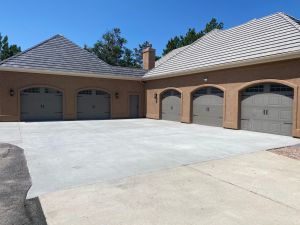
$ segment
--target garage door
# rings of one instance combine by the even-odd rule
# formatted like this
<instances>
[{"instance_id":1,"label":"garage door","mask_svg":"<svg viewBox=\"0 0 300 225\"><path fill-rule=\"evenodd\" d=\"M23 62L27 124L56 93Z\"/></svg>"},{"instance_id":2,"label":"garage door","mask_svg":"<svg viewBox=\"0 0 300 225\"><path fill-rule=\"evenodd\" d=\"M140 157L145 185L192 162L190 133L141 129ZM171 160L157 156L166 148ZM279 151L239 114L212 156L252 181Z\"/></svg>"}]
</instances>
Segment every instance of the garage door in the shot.
<instances>
[{"instance_id":1,"label":"garage door","mask_svg":"<svg viewBox=\"0 0 300 225\"><path fill-rule=\"evenodd\" d=\"M241 129L262 132L285 135L292 135L292 127L293 97L293 89L287 86L278 84L262 84L252 87L248 88L242 92L241 101Z\"/></svg>"},{"instance_id":2,"label":"garage door","mask_svg":"<svg viewBox=\"0 0 300 225\"><path fill-rule=\"evenodd\" d=\"M63 120L62 104L63 100L62 101L62 96L63 96L61 92L55 89L42 87L35 87L33 88L26 89L21 92L21 121L42 121L59 120Z\"/></svg>"},{"instance_id":3,"label":"garage door","mask_svg":"<svg viewBox=\"0 0 300 225\"><path fill-rule=\"evenodd\" d=\"M83 90L77 93L77 119L89 120L94 119L94 120L99 119L107 119L111 118L110 103L110 95L109 93L98 90Z\"/></svg>"},{"instance_id":4,"label":"garage door","mask_svg":"<svg viewBox=\"0 0 300 225\"><path fill-rule=\"evenodd\" d=\"M181 95L178 91L174 90L170 90L163 93L161 99L161 117L163 120L180 121L181 121Z\"/></svg>"},{"instance_id":5,"label":"garage door","mask_svg":"<svg viewBox=\"0 0 300 225\"><path fill-rule=\"evenodd\" d=\"M193 101L192 108L192 117L193 123L212 126L217 126L221 127L223 124L223 95L224 95L222 90L212 87L207 87L209 88L204 88L200 89L194 93L192 97Z\"/></svg>"}]
</instances>

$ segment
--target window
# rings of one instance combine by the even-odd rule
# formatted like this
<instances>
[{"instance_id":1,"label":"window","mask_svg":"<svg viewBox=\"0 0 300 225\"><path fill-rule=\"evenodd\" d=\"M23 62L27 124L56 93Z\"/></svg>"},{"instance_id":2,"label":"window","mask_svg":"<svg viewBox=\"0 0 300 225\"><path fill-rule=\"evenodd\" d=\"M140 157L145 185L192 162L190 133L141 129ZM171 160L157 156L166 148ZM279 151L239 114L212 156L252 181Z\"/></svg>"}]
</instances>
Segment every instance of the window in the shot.
<instances>
[{"instance_id":1,"label":"window","mask_svg":"<svg viewBox=\"0 0 300 225\"><path fill-rule=\"evenodd\" d=\"M30 88L25 90L22 92L29 93L40 93L40 88Z\"/></svg>"},{"instance_id":2,"label":"window","mask_svg":"<svg viewBox=\"0 0 300 225\"><path fill-rule=\"evenodd\" d=\"M168 91L167 91L163 93L162 98L168 97L171 96L175 96L180 98L181 96L181 95L178 91L172 90Z\"/></svg>"},{"instance_id":3,"label":"window","mask_svg":"<svg viewBox=\"0 0 300 225\"><path fill-rule=\"evenodd\" d=\"M92 90L84 90L82 91L81 91L77 94L86 95L92 95Z\"/></svg>"},{"instance_id":4,"label":"window","mask_svg":"<svg viewBox=\"0 0 300 225\"><path fill-rule=\"evenodd\" d=\"M61 92L54 89L49 88L45 88L44 91L44 93L51 93L56 94Z\"/></svg>"},{"instance_id":5,"label":"window","mask_svg":"<svg viewBox=\"0 0 300 225\"><path fill-rule=\"evenodd\" d=\"M258 85L256 86L247 88L247 89L244 91L249 93L258 92L264 92L264 85Z\"/></svg>"},{"instance_id":6,"label":"window","mask_svg":"<svg viewBox=\"0 0 300 225\"><path fill-rule=\"evenodd\" d=\"M285 85L277 84L271 84L270 89L271 92L292 92L293 90L292 88Z\"/></svg>"},{"instance_id":7,"label":"window","mask_svg":"<svg viewBox=\"0 0 300 225\"><path fill-rule=\"evenodd\" d=\"M217 88L212 87L211 90L211 94L223 94L223 91Z\"/></svg>"},{"instance_id":8,"label":"window","mask_svg":"<svg viewBox=\"0 0 300 225\"><path fill-rule=\"evenodd\" d=\"M102 91L96 90L96 95L107 95L108 93Z\"/></svg>"}]
</instances>

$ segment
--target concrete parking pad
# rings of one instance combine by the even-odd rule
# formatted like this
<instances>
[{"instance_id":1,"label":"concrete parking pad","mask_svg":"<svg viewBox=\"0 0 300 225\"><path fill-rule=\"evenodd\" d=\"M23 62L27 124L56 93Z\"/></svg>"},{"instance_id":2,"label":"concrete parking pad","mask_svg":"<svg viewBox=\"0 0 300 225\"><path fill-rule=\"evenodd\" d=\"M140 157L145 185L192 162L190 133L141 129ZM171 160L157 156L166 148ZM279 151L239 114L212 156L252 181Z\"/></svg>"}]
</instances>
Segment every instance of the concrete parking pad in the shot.
<instances>
[{"instance_id":1,"label":"concrete parking pad","mask_svg":"<svg viewBox=\"0 0 300 225\"><path fill-rule=\"evenodd\" d=\"M0 123L0 142L8 142L19 146L24 149L33 183L29 193L29 198L35 197L41 194L102 181L106 181L149 172L193 163L225 158L230 156L290 145L299 144L300 140L291 137L212 127L166 121L161 121L146 119L137 119L135 120L78 121L15 123Z\"/></svg>"},{"instance_id":2,"label":"concrete parking pad","mask_svg":"<svg viewBox=\"0 0 300 225\"><path fill-rule=\"evenodd\" d=\"M253 154L249 154L227 159L212 161L194 165L191 165L191 167L217 179L225 181L252 192L270 199L274 201L293 208L298 209L300 214L300 161L265 151L261 151Z\"/></svg>"},{"instance_id":3,"label":"concrete parking pad","mask_svg":"<svg viewBox=\"0 0 300 225\"><path fill-rule=\"evenodd\" d=\"M49 225L63 225L67 224L78 225L94 225L98 224L115 225L153 225L193 225L197 224L206 225L222 225L226 224L235 225L281 225L285 224L294 225L299 225L300 217L300 189L299 176L300 166L298 162L269 152L259 152L241 156L180 167L128 178L116 182L95 184L78 188L48 194L41 196L41 203Z\"/></svg>"}]
</instances>

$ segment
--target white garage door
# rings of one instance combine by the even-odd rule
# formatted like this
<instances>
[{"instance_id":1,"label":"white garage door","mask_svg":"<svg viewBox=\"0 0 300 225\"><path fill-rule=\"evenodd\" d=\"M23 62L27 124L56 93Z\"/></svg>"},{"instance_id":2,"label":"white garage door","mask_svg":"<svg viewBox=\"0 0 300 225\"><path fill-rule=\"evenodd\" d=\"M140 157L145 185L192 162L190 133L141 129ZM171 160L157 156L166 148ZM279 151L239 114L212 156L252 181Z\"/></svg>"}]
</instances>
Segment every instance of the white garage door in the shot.
<instances>
[{"instance_id":1,"label":"white garage door","mask_svg":"<svg viewBox=\"0 0 300 225\"><path fill-rule=\"evenodd\" d=\"M62 120L63 118L62 106L63 100L63 96L61 92L55 89L43 87L35 87L26 89L21 92L21 121L41 121Z\"/></svg>"}]
</instances>

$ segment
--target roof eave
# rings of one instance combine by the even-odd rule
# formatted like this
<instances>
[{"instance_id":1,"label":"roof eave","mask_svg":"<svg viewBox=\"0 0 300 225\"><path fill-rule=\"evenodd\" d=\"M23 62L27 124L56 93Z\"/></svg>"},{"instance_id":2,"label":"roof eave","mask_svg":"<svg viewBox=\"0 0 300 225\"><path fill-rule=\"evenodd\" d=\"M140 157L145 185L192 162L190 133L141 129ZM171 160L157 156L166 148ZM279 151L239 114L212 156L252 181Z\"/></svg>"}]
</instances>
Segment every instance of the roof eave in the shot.
<instances>
[{"instance_id":1,"label":"roof eave","mask_svg":"<svg viewBox=\"0 0 300 225\"><path fill-rule=\"evenodd\" d=\"M245 60L236 62L233 62L211 66L204 67L197 69L188 70L170 73L166 73L157 75L145 75L142 80L146 81L151 80L181 76L191 75L196 73L200 73L213 71L227 69L245 66L255 65L260 64L279 61L300 58L300 51L295 51L297 52L292 52L285 54L272 55L272 56L258 58L249 60Z\"/></svg>"},{"instance_id":2,"label":"roof eave","mask_svg":"<svg viewBox=\"0 0 300 225\"><path fill-rule=\"evenodd\" d=\"M142 80L142 76L140 77L136 76L122 75L116 74L118 75L112 74L108 74L85 73L72 72L64 71L41 70L36 69L16 68L14 67L0 66L0 71L17 72L29 73L40 74L46 74L57 75L68 76L87 77L107 79L127 80L141 81Z\"/></svg>"}]
</instances>

